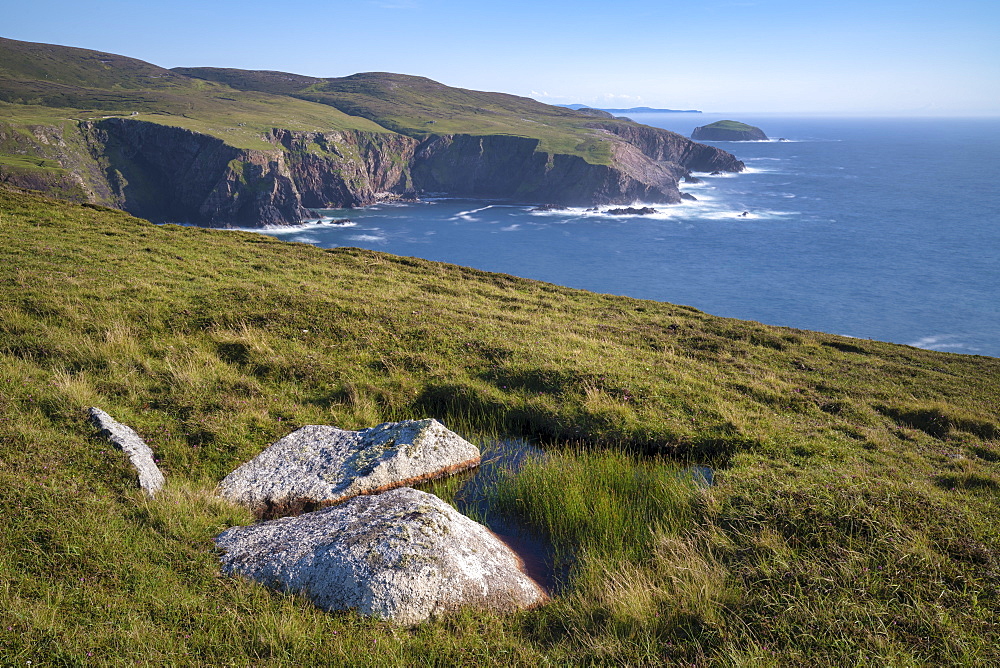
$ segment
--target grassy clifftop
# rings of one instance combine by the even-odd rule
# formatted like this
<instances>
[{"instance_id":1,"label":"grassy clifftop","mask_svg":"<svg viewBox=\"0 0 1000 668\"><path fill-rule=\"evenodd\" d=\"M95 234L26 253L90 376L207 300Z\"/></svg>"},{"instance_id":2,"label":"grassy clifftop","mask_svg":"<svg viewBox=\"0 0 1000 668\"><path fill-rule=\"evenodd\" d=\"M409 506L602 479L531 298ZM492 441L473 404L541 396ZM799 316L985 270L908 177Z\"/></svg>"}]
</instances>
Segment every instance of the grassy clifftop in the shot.
<instances>
[{"instance_id":1,"label":"grassy clifftop","mask_svg":"<svg viewBox=\"0 0 1000 668\"><path fill-rule=\"evenodd\" d=\"M312 79L281 72L257 72L216 68L175 68L175 72L226 84L242 90L276 92L293 97L331 106L351 115L366 118L394 131L419 138L435 134L509 135L540 139L539 150L580 156L595 164L609 164L611 160L611 145L588 127L593 119L574 111L541 103L532 99L501 93L477 91L451 87L423 77L388 73L362 73L340 78Z\"/></svg>"},{"instance_id":2,"label":"grassy clifftop","mask_svg":"<svg viewBox=\"0 0 1000 668\"><path fill-rule=\"evenodd\" d=\"M503 275L355 249L325 250L251 234L154 225L119 212L0 191L0 495L7 519L0 531L0 655L19 664L126 662L283 665L335 662L369 665L596 663L614 664L829 665L992 664L1000 660L995 644L1000 606L1000 416L1000 361L713 317L688 307L588 293ZM470 438L510 435L536 438L550 454L502 483L494 501L554 537L569 568L562 592L545 608L504 618L465 613L407 631L356 616L321 614L297 597L277 597L250 583L218 577L211 537L248 516L213 499L209 491L221 476L297 425L319 423L358 429L384 420L433 416ZM155 501L143 501L122 458L95 439L82 410L97 404L145 436L168 474L169 492ZM693 462L716 466L718 484L705 491L673 485L678 467Z\"/></svg>"},{"instance_id":3,"label":"grassy clifftop","mask_svg":"<svg viewBox=\"0 0 1000 668\"><path fill-rule=\"evenodd\" d=\"M322 79L281 72L231 70L219 68L177 68L171 71L139 60L108 53L0 38L0 101L29 108L12 114L50 116L60 108L59 117L84 118L139 112L139 119L200 131L221 138L237 148L261 148L258 136L272 128L315 131L349 129L399 132L412 136L455 133L484 135L508 134L541 140L540 150L577 155L597 165L610 163L611 146L586 125L591 119L572 111L511 95L453 88L421 77L381 73Z\"/></svg>"}]
</instances>

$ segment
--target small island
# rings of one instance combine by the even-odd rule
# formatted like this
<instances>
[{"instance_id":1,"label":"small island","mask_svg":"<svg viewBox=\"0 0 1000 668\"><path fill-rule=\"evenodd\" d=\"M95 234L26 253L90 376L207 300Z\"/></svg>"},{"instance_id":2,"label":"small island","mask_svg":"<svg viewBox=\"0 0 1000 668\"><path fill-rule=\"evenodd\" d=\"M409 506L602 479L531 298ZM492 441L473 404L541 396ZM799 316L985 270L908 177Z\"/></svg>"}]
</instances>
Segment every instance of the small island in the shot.
<instances>
[{"instance_id":1,"label":"small island","mask_svg":"<svg viewBox=\"0 0 1000 668\"><path fill-rule=\"evenodd\" d=\"M769 138L760 128L732 120L722 120L703 126L695 128L691 136L692 140L701 141L765 141Z\"/></svg>"}]
</instances>

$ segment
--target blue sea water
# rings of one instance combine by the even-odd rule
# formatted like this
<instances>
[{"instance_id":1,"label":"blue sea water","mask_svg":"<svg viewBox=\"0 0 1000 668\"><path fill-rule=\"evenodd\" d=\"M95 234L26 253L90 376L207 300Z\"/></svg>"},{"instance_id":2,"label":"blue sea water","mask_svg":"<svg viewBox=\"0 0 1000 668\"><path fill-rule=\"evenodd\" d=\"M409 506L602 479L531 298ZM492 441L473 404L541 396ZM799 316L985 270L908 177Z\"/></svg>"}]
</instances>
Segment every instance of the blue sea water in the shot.
<instances>
[{"instance_id":1,"label":"blue sea water","mask_svg":"<svg viewBox=\"0 0 1000 668\"><path fill-rule=\"evenodd\" d=\"M423 203L323 212L332 218L351 218L349 227L320 223L268 233L325 247L354 246L477 267L589 290L689 305L712 314L942 350L1000 357L1000 119L853 118L741 116L735 119L761 127L775 141L715 143L747 163L746 174L702 177L704 183L681 186L698 201L659 207L657 216L607 216L579 210L539 213L513 203L441 199ZM707 114L644 114L633 120L690 135L693 128L725 117Z\"/></svg>"}]
</instances>

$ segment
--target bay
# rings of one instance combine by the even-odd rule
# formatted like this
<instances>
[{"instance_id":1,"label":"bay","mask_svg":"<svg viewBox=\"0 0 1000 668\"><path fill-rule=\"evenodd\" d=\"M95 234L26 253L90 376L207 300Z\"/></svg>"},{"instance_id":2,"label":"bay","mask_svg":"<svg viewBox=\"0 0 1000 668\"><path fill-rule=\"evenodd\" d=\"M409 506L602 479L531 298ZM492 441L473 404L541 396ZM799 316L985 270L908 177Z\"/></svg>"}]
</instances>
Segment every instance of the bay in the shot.
<instances>
[{"instance_id":1,"label":"bay","mask_svg":"<svg viewBox=\"0 0 1000 668\"><path fill-rule=\"evenodd\" d=\"M594 291L689 305L716 315L963 353L1000 356L1000 121L994 118L844 118L740 115L734 119L762 127L772 142L714 142L747 163L746 174L702 177L702 183L682 186L698 200L674 206L657 205L654 216L614 216L577 209L542 213L518 203L440 199L414 204L383 204L362 209L323 211L325 218L351 218L349 226L317 223L267 233L324 247L354 246L506 273ZM633 120L690 135L694 127L732 116L709 114L643 114Z\"/></svg>"}]
</instances>

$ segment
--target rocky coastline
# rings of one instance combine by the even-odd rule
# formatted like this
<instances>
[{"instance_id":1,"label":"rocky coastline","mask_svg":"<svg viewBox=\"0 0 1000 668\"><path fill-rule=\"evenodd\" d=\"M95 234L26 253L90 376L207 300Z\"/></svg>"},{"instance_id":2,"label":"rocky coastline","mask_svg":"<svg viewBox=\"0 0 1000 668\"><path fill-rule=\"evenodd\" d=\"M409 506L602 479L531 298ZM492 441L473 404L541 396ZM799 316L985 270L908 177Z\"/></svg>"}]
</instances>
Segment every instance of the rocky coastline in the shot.
<instances>
[{"instance_id":1,"label":"rocky coastline","mask_svg":"<svg viewBox=\"0 0 1000 668\"><path fill-rule=\"evenodd\" d=\"M260 227L298 224L316 209L361 207L387 201L414 201L425 191L457 197L486 198L567 206L628 205L636 201L669 204L683 200L677 184L693 171L742 172L744 164L725 151L691 141L672 132L634 124L594 122L591 127L612 145L612 164L592 164L579 156L541 152L538 139L499 135L431 135L422 140L392 132L340 131L314 134L274 128L265 138L274 150L238 149L215 137L185 129L126 117L114 117L63 128L38 126L24 150L66 166L63 182L38 182L16 172L3 176L12 185L49 191L73 199L114 207L156 222L187 223L211 227Z\"/></svg>"}]
</instances>

